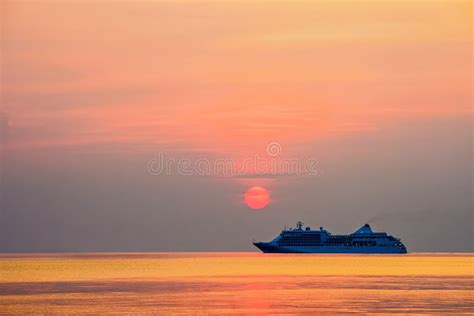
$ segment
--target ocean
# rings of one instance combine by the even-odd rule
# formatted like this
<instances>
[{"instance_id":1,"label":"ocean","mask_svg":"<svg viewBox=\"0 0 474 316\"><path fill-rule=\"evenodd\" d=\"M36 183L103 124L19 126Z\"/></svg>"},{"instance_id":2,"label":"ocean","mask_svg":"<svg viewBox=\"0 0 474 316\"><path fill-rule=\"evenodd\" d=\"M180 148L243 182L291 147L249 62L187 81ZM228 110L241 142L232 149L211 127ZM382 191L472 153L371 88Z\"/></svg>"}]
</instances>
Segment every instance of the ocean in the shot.
<instances>
[{"instance_id":1,"label":"ocean","mask_svg":"<svg viewBox=\"0 0 474 316\"><path fill-rule=\"evenodd\" d=\"M247 315L300 314L387 314L460 315L474 313L474 254L434 253L413 253L405 255L347 255L232 253L64 253L60 254L0 254L0 315L107 314L217 315L228 314Z\"/></svg>"}]
</instances>

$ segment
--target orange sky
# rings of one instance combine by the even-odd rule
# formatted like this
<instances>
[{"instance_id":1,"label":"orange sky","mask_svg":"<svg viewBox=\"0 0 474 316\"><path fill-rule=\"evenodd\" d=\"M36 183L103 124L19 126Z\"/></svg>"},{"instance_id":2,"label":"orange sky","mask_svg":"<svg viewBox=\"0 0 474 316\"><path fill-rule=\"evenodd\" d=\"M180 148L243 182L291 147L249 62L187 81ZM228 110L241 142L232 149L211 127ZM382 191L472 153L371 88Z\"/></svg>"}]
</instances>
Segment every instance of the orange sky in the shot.
<instances>
[{"instance_id":1,"label":"orange sky","mask_svg":"<svg viewBox=\"0 0 474 316\"><path fill-rule=\"evenodd\" d=\"M335 233L349 232L365 222L383 223L377 230L390 232L406 241L410 251L472 251L472 5L470 1L378 1L356 0L298 1L232 0L226 1L162 0L0 0L1 47L0 150L0 236L0 251L208 251L251 250L250 237L270 238L279 228L301 219L309 225L326 225ZM170 174L154 174L148 164L161 153L170 160L203 158L212 164L220 157L231 161L241 174L198 175L186 177L174 168ZM283 149L268 165L291 157L303 166L303 172L286 173L286 166L258 173L256 164L244 165L257 154L267 159L266 147L274 141ZM268 205L263 212L249 211L244 202L244 193L255 185L269 190ZM305 162L316 161L310 173ZM439 230L450 232L440 240Z\"/></svg>"},{"instance_id":2,"label":"orange sky","mask_svg":"<svg viewBox=\"0 0 474 316\"><path fill-rule=\"evenodd\" d=\"M315 2L232 1L220 4L191 1L148 1L144 2L86 1L5 1L3 7L3 103L10 125L9 146L22 148L98 144L133 144L149 148L168 148L243 155L261 150L270 141L280 141L289 151L320 139L351 133L376 131L382 126L409 117L453 116L471 111L471 6L469 2L447 1Z\"/></svg>"}]
</instances>

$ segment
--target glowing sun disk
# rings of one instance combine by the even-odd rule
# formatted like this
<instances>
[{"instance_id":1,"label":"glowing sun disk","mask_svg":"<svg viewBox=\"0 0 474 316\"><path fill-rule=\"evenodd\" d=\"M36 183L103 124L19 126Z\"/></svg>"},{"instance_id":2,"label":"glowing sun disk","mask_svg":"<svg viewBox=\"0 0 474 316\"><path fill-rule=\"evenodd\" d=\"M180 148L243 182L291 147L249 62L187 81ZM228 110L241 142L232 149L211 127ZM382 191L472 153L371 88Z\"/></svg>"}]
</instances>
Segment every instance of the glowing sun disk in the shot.
<instances>
[{"instance_id":1,"label":"glowing sun disk","mask_svg":"<svg viewBox=\"0 0 474 316\"><path fill-rule=\"evenodd\" d=\"M244 196L245 204L246 202L247 206L253 209L260 209L264 208L269 204L270 200L270 194L265 188L256 186L249 189L248 189Z\"/></svg>"}]
</instances>

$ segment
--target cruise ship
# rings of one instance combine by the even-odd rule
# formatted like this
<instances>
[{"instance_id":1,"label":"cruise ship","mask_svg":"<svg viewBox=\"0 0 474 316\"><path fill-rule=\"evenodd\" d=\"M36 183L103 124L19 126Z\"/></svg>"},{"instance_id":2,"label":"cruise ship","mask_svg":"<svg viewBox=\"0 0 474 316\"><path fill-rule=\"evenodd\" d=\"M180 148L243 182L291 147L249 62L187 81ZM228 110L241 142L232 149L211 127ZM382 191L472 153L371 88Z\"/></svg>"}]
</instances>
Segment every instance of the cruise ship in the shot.
<instances>
[{"instance_id":1,"label":"cruise ship","mask_svg":"<svg viewBox=\"0 0 474 316\"><path fill-rule=\"evenodd\" d=\"M373 232L369 224L365 224L353 233L348 235L333 235L322 227L318 230L313 230L309 227L303 228L303 222L297 222L295 228L285 229L275 238L269 242L254 242L253 244L264 253L360 253L383 254L402 254L407 253L407 249L399 238L394 237L384 232Z\"/></svg>"}]
</instances>

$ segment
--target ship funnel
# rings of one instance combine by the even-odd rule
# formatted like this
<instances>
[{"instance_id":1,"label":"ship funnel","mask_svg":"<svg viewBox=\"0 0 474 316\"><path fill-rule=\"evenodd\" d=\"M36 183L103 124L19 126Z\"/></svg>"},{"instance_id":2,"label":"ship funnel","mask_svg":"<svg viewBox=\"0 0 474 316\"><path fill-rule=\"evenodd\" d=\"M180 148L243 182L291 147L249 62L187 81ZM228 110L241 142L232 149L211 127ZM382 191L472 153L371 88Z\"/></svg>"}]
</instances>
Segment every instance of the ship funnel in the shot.
<instances>
[{"instance_id":1,"label":"ship funnel","mask_svg":"<svg viewBox=\"0 0 474 316\"><path fill-rule=\"evenodd\" d=\"M365 225L361 227L356 231L352 234L372 234L373 232L369 224L365 224Z\"/></svg>"}]
</instances>

